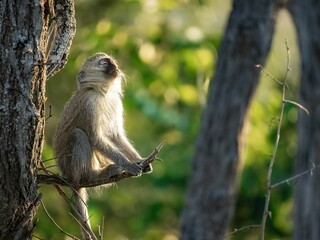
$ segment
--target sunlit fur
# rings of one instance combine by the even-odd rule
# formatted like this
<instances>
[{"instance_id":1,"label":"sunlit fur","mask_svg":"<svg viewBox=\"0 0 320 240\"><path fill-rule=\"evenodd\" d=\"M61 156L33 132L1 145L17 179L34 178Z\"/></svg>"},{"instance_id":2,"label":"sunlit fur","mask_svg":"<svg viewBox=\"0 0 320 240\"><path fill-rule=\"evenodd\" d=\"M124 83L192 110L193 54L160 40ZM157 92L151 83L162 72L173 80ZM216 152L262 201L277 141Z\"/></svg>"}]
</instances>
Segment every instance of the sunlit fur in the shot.
<instances>
[{"instance_id":1,"label":"sunlit fur","mask_svg":"<svg viewBox=\"0 0 320 240\"><path fill-rule=\"evenodd\" d=\"M138 164L142 159L126 137L123 122L122 87L123 75L114 59L104 53L97 53L85 61L77 77L78 88L66 104L62 113L54 135L53 146L58 165L63 176L67 178L70 182L76 185L83 181L98 179L100 177L108 178L112 175L118 174L122 171L127 171L134 175L139 175L142 171L141 166ZM85 204L86 198L86 191L83 189L75 189L78 193L74 195L76 207L86 222L88 219L88 212ZM108 59L108 64L101 64L103 59ZM89 239L88 235L84 233L84 238Z\"/></svg>"}]
</instances>

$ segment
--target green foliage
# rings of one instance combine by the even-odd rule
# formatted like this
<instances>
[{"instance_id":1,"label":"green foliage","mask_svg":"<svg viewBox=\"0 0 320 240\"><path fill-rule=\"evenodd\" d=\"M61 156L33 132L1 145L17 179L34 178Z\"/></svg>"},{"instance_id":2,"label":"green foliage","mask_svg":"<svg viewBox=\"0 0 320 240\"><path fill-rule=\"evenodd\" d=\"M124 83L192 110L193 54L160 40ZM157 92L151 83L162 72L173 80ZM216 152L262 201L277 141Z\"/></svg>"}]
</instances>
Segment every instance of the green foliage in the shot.
<instances>
[{"instance_id":1,"label":"green foliage","mask_svg":"<svg viewBox=\"0 0 320 240\"><path fill-rule=\"evenodd\" d=\"M217 52L230 6L223 1L196 1L146 0L108 1L100 0L90 1L78 0L76 4L77 33L73 43L67 66L47 83L48 113L50 105L52 116L47 120L46 143L42 159L52 159L52 135L64 104L76 88L76 74L84 59L95 52L102 51L115 56L127 76L124 101L126 126L129 137L143 156L147 156L159 142L165 139L166 144L159 156L166 161L153 163L154 172L141 178L122 181L116 186L103 191L103 195L92 194L89 203L91 222L96 233L104 218L104 235L106 239L160 239L171 240L178 239L179 223L187 181L191 170L191 161L209 81L214 72L217 57ZM238 228L248 224L260 223L264 201L266 174L275 138L278 111L280 107L281 95L280 89L270 78L263 78L250 111L250 124L247 147L242 169L243 173L239 181L239 192L237 200L237 207L232 227ZM272 181L282 180L291 175L292 162L295 155L295 137L296 109L292 106L286 106L283 132ZM283 186L273 192L271 198L272 221L268 221L269 236L288 237L292 229L290 217L292 209L292 192L290 187ZM69 208L52 186L40 187L44 202L55 221L66 231L80 237L78 225L69 214ZM64 235L57 230L40 207L36 234L47 239L63 239ZM284 74L286 52L277 51L284 48L284 39L273 52L279 53L271 55L267 69L275 75ZM256 234L255 230L237 234L236 239L249 239ZM54 160L46 162L46 166L54 166ZM57 171L54 167L49 170Z\"/></svg>"}]
</instances>

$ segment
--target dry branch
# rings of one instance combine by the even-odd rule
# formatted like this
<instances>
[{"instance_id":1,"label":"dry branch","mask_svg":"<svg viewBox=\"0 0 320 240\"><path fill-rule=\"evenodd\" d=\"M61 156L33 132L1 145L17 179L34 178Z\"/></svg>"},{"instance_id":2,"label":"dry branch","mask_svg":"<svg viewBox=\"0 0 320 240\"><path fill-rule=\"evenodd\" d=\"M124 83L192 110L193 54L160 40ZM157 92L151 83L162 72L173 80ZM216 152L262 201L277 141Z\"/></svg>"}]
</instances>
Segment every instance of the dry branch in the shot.
<instances>
[{"instance_id":1,"label":"dry branch","mask_svg":"<svg viewBox=\"0 0 320 240\"><path fill-rule=\"evenodd\" d=\"M260 64L254 66L260 69L262 73L263 73L282 86L282 99L281 110L277 119L278 122L276 139L270 161L267 176L266 189L264 210L263 213L261 223L260 225L251 225L243 227L239 229L236 229L232 232L225 236L223 239L235 235L237 232L254 228L260 228L260 240L265 240L265 231L267 218L273 214L269 210L269 206L271 195L271 190L285 183L287 183L307 174L311 174L315 169L320 167L320 165L313 165L313 167L308 170L289 178L274 184L271 183L272 174L280 139L281 130L284 112L285 104L291 104L299 108L304 111L309 116L309 110L297 102L286 99L286 89L288 89L287 78L288 78L288 74L290 70L289 63L290 65L290 49L289 49L287 40L286 38L285 42L287 53L287 62L285 76L283 82L281 82L271 74L264 69Z\"/></svg>"},{"instance_id":2,"label":"dry branch","mask_svg":"<svg viewBox=\"0 0 320 240\"><path fill-rule=\"evenodd\" d=\"M286 183L288 184L292 181L297 179L305 175L310 174L312 176L315 169L320 167L320 165L313 165L313 167L308 170L305 171L294 176L281 181L277 183L271 185L271 189L275 188L281 185Z\"/></svg>"},{"instance_id":3,"label":"dry branch","mask_svg":"<svg viewBox=\"0 0 320 240\"><path fill-rule=\"evenodd\" d=\"M48 79L56 73L63 68L67 61L67 58L76 29L76 25L74 5L74 1L70 0L54 0L51 6L49 6L52 17L52 21L49 30L49 35L47 41L46 57L47 57L46 63L48 64L47 71L47 77Z\"/></svg>"},{"instance_id":4,"label":"dry branch","mask_svg":"<svg viewBox=\"0 0 320 240\"><path fill-rule=\"evenodd\" d=\"M118 182L119 181L126 178L132 177L135 176L127 172L122 172L121 174L113 176L110 178L103 178L97 179L90 181L83 181L81 182L77 185L76 186L69 183L68 180L56 174L38 174L37 176L37 180L38 184L51 184L63 186L69 186L75 188L85 188L94 187L106 184ZM165 142L161 142L153 151L141 164L142 168L146 167L147 166L155 160L160 160L157 156L157 155L163 146Z\"/></svg>"},{"instance_id":5,"label":"dry branch","mask_svg":"<svg viewBox=\"0 0 320 240\"><path fill-rule=\"evenodd\" d=\"M262 226L260 225L250 225L237 229L233 229L235 230L231 232L223 237L222 240L230 237L241 231L248 230L250 230L254 228L259 228Z\"/></svg>"},{"instance_id":6,"label":"dry branch","mask_svg":"<svg viewBox=\"0 0 320 240\"><path fill-rule=\"evenodd\" d=\"M47 210L43 202L42 201L41 199L41 204L46 214L54 225L60 230L60 232L64 233L65 235L70 237L71 239L80 240L80 239L71 234L70 234L61 228L54 220Z\"/></svg>"},{"instance_id":7,"label":"dry branch","mask_svg":"<svg viewBox=\"0 0 320 240\"><path fill-rule=\"evenodd\" d=\"M289 66L290 62L290 50L288 46L287 39L285 42L287 53L287 63L285 76L284 81L282 87L282 102L277 131L276 140L273 151L271 160L269 164L268 172L267 176L266 191L265 203L264 210L262 218L260 234L260 239L263 240L265 239L265 229L266 223L268 216L271 216L271 212L269 210L269 206L272 188L271 187L271 179L276 156L278 149L280 138L282 124L284 112L284 109L286 101L285 97L286 95L287 77L290 70Z\"/></svg>"}]
</instances>

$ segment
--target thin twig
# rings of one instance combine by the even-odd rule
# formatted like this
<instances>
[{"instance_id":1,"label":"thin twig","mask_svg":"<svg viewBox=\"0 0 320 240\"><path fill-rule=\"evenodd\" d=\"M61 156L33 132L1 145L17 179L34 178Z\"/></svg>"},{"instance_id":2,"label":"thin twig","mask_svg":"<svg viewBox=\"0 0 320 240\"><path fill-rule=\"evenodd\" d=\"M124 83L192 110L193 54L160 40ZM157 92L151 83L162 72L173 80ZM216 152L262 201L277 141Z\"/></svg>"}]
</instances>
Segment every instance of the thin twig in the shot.
<instances>
[{"instance_id":1,"label":"thin twig","mask_svg":"<svg viewBox=\"0 0 320 240\"><path fill-rule=\"evenodd\" d=\"M291 177L279 182L272 185L271 184L271 189L275 188L281 185L286 183L289 184L289 182L290 182L301 177L310 173L312 176L312 173L315 169L320 167L320 165L313 165L313 167L308 170L307 170L292 177Z\"/></svg>"},{"instance_id":2,"label":"thin twig","mask_svg":"<svg viewBox=\"0 0 320 240\"><path fill-rule=\"evenodd\" d=\"M244 226L244 227L237 229L233 229L235 230L226 235L221 239L224 239L230 237L235 234L241 231L253 229L251 228L259 228L262 226L260 225L247 225L249 226Z\"/></svg>"},{"instance_id":3,"label":"thin twig","mask_svg":"<svg viewBox=\"0 0 320 240\"><path fill-rule=\"evenodd\" d=\"M279 144L281 131L282 121L283 123L284 108L286 103L292 104L306 112L309 116L309 111L305 107L298 103L290 100L286 100L286 89L290 90L288 84L287 85L288 74L290 70L289 63L290 65L290 50L288 46L288 42L286 38L285 42L287 53L287 62L285 76L283 82L281 82L268 72L260 65L254 65L258 68L266 75L282 86L282 99L281 110L278 118L278 122L276 140L271 157L271 161L270 161L267 175L266 190L265 203L264 208L261 225L251 225L243 227L239 229L235 229L235 230L224 237L223 239L233 235L238 232L244 230L253 228L260 228L260 239L263 240L265 239L265 231L266 223L268 216L271 216L271 212L269 210L269 206L271 195L271 190L276 187L282 184L287 183L309 173L311 174L315 168L320 167L320 165L316 166L315 165L310 169L285 180L279 182L275 184L271 184L271 179L274 165Z\"/></svg>"},{"instance_id":4,"label":"thin twig","mask_svg":"<svg viewBox=\"0 0 320 240\"><path fill-rule=\"evenodd\" d=\"M83 221L82 217L76 212L73 212L79 217L74 216L73 214L69 212L70 216L82 227L83 227L83 229L89 236L90 234L90 239L97 240L98 240L96 236L94 234L91 229L87 224L87 223ZM86 225L83 225L84 224Z\"/></svg>"},{"instance_id":5,"label":"thin twig","mask_svg":"<svg viewBox=\"0 0 320 240\"><path fill-rule=\"evenodd\" d=\"M261 66L263 65L258 64L254 66L258 68L262 71L260 72L262 72L267 76L269 77L276 82L281 85L283 85L283 83L279 81L279 80L266 70Z\"/></svg>"},{"instance_id":6,"label":"thin twig","mask_svg":"<svg viewBox=\"0 0 320 240\"><path fill-rule=\"evenodd\" d=\"M52 107L53 106L49 105L49 112L48 117L46 117L45 121L46 119L46 121L53 116L52 113Z\"/></svg>"},{"instance_id":7,"label":"thin twig","mask_svg":"<svg viewBox=\"0 0 320 240\"><path fill-rule=\"evenodd\" d=\"M41 204L45 212L54 225L63 233L73 239L80 240L80 239L71 234L70 234L65 231L56 223L47 210L42 200L41 199Z\"/></svg>"},{"instance_id":8,"label":"thin twig","mask_svg":"<svg viewBox=\"0 0 320 240\"><path fill-rule=\"evenodd\" d=\"M53 158L46 159L42 161L44 163L48 161L50 161L58 159L58 157L51 157ZM67 154L69 155L63 155L67 157L72 156L72 154L71 154Z\"/></svg>"},{"instance_id":9,"label":"thin twig","mask_svg":"<svg viewBox=\"0 0 320 240\"><path fill-rule=\"evenodd\" d=\"M289 66L290 60L290 48L289 50L287 39L285 41L287 52L287 63L285 76L284 81L282 85L282 103L281 108L278 125L277 132L276 140L273 151L272 157L270 162L269 165L267 176L266 191L265 204L263 213L261 226L260 233L260 239L263 240L265 239L265 229L266 223L268 216L271 216L271 212L269 210L269 206L272 188L271 187L271 178L275 161L276 156L279 144L281 131L282 124L284 111L285 103L286 85L288 73L290 70Z\"/></svg>"},{"instance_id":10,"label":"thin twig","mask_svg":"<svg viewBox=\"0 0 320 240\"><path fill-rule=\"evenodd\" d=\"M84 230L89 234L92 239L97 240L97 239L93 232L84 219L82 219L82 217L74 206L66 195L60 187L56 184L54 184L54 186L59 193L70 206L71 208L75 213L79 219L79 221L77 221ZM47 175L51 174L53 173L48 170L47 170L42 162L40 162L40 164L43 170ZM78 194L78 192L74 190L74 189L69 183L61 178L59 179L63 181L63 182L69 186L71 186L69 187L75 191L73 192L77 194ZM84 200L80 197L81 200L86 204Z\"/></svg>"},{"instance_id":11,"label":"thin twig","mask_svg":"<svg viewBox=\"0 0 320 240\"><path fill-rule=\"evenodd\" d=\"M56 189L57 189L59 193L65 200L70 206L72 210L76 216L77 221L82 228L89 234L92 239L97 240L97 238L91 229L88 225L86 221L82 217L78 211L74 206L70 200L58 185L54 185Z\"/></svg>"},{"instance_id":12,"label":"thin twig","mask_svg":"<svg viewBox=\"0 0 320 240\"><path fill-rule=\"evenodd\" d=\"M104 218L103 216L101 226L98 226L99 239L102 240L103 240L104 228Z\"/></svg>"},{"instance_id":13,"label":"thin twig","mask_svg":"<svg viewBox=\"0 0 320 240\"><path fill-rule=\"evenodd\" d=\"M38 168L39 171L43 170L41 171L43 171L47 169L57 167L56 163L55 165L45 166L44 168L42 167Z\"/></svg>"},{"instance_id":14,"label":"thin twig","mask_svg":"<svg viewBox=\"0 0 320 240\"><path fill-rule=\"evenodd\" d=\"M73 189L87 187L92 187L101 185L109 183L113 183L121 180L125 178L132 177L133 175L127 172L124 172L120 174L107 179L101 179L91 182L81 182L76 186L69 183L68 180L63 178L58 175L51 172L44 166L43 162L40 163L41 168L46 174L38 174L37 177L38 184L53 184L59 193L69 204L71 208L76 216L77 221L84 230L89 234L92 239L97 240L97 238L94 234L91 229L86 222L81 216L77 210L73 205L69 199L58 185L64 186L68 186ZM147 166L155 160L160 160L157 155L163 146L165 142L161 142L145 160L141 164L142 168Z\"/></svg>"},{"instance_id":15,"label":"thin twig","mask_svg":"<svg viewBox=\"0 0 320 240\"><path fill-rule=\"evenodd\" d=\"M284 99L285 103L289 103L294 105L298 107L307 113L308 116L309 114L309 112L305 107L298 103L297 102L285 99L285 101Z\"/></svg>"},{"instance_id":16,"label":"thin twig","mask_svg":"<svg viewBox=\"0 0 320 240\"><path fill-rule=\"evenodd\" d=\"M46 239L38 236L34 234L33 233L33 237L40 240L46 240Z\"/></svg>"}]
</instances>

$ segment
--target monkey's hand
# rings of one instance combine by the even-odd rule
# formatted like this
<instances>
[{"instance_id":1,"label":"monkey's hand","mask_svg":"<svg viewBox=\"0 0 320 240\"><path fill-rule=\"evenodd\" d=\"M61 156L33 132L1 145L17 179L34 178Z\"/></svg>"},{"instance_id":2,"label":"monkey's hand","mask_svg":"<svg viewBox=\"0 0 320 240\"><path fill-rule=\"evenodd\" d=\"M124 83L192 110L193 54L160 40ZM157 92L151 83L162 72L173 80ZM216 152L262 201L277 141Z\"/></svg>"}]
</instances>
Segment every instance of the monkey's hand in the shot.
<instances>
[{"instance_id":1,"label":"monkey's hand","mask_svg":"<svg viewBox=\"0 0 320 240\"><path fill-rule=\"evenodd\" d=\"M139 162L135 162L133 163L129 162L127 163L123 166L124 173L125 172L127 172L133 175L133 176L137 176L137 177L142 175L143 170L142 166Z\"/></svg>"},{"instance_id":2,"label":"monkey's hand","mask_svg":"<svg viewBox=\"0 0 320 240\"><path fill-rule=\"evenodd\" d=\"M147 164L147 166L144 162L148 159L146 158L143 159L137 162L141 167L142 171L142 173L147 174L151 173L153 170L151 163Z\"/></svg>"},{"instance_id":3,"label":"monkey's hand","mask_svg":"<svg viewBox=\"0 0 320 240\"><path fill-rule=\"evenodd\" d=\"M149 164L142 169L142 172L146 174L150 174L153 170L153 168L151 164L152 163Z\"/></svg>"}]
</instances>

